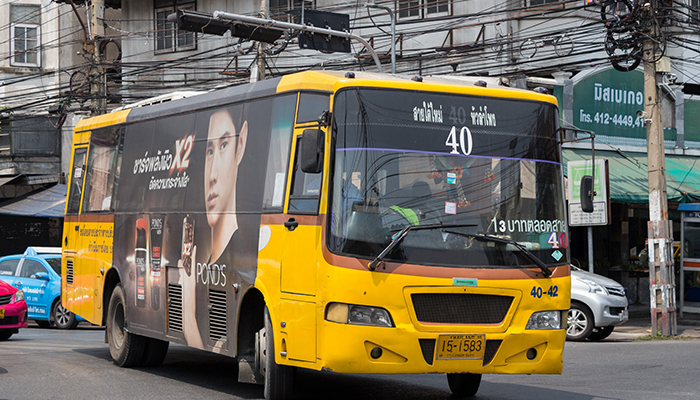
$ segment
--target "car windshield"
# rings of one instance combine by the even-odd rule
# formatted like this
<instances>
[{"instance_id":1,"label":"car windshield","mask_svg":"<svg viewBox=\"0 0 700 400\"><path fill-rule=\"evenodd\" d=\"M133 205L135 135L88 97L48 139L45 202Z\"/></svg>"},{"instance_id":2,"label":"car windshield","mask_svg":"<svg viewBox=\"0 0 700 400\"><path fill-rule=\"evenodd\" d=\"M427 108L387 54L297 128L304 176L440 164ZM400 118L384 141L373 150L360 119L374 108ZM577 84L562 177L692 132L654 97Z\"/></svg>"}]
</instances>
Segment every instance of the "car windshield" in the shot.
<instances>
[{"instance_id":1,"label":"car windshield","mask_svg":"<svg viewBox=\"0 0 700 400\"><path fill-rule=\"evenodd\" d=\"M535 262L521 250L526 249L546 265L559 265L566 262L568 241L564 202L560 152L556 138L557 110L552 104L470 96L369 89L352 89L338 92L334 107L334 128L335 148L332 180L328 245L331 252L374 260L392 241L397 233L412 225L446 225L445 229L413 229L382 258L387 261L455 267L486 266L536 266ZM480 240L480 234L504 240Z\"/></svg>"},{"instance_id":2,"label":"car windshield","mask_svg":"<svg viewBox=\"0 0 700 400\"><path fill-rule=\"evenodd\" d=\"M45 258L45 259L53 269L60 277L61 273L61 257L57 257L55 258Z\"/></svg>"}]
</instances>

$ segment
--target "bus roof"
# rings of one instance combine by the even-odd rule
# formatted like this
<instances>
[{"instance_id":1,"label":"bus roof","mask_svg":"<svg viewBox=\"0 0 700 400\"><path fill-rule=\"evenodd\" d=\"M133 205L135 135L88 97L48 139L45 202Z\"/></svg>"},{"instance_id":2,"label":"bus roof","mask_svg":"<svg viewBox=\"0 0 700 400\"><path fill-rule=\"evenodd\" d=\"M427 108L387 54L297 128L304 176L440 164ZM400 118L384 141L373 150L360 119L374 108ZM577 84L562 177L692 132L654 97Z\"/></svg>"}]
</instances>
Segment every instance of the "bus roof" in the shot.
<instances>
[{"instance_id":1,"label":"bus roof","mask_svg":"<svg viewBox=\"0 0 700 400\"><path fill-rule=\"evenodd\" d=\"M75 133L87 131L99 127L118 123L142 121L168 115L186 113L191 111L217 107L235 102L273 95L279 93L303 90L333 93L345 87L374 87L441 92L508 98L544 102L557 105L556 97L531 90L516 89L498 85L492 78L453 76L431 76L416 78L415 76L366 72L326 71L306 71L276 78L217 90L195 96L139 107L124 109L120 112L103 115L81 121L76 127ZM480 81L487 82L486 86L476 84Z\"/></svg>"}]
</instances>

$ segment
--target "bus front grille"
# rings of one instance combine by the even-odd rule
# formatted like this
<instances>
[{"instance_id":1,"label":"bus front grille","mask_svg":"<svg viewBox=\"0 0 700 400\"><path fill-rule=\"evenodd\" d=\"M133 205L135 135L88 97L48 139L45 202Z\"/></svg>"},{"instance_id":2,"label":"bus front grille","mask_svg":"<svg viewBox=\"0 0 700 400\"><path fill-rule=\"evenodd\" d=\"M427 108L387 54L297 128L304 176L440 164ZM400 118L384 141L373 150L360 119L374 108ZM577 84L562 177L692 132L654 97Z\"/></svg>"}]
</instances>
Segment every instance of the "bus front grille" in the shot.
<instances>
[{"instance_id":1,"label":"bus front grille","mask_svg":"<svg viewBox=\"0 0 700 400\"><path fill-rule=\"evenodd\" d=\"M167 314L168 328L169 331L178 332L183 333L182 305L182 286L175 284L168 284Z\"/></svg>"},{"instance_id":2,"label":"bus front grille","mask_svg":"<svg viewBox=\"0 0 700 400\"><path fill-rule=\"evenodd\" d=\"M227 337L227 301L226 292L221 291L209 290L209 297L210 308L209 313L209 330L210 340L214 342Z\"/></svg>"},{"instance_id":3,"label":"bus front grille","mask_svg":"<svg viewBox=\"0 0 700 400\"><path fill-rule=\"evenodd\" d=\"M417 320L422 323L469 324L499 324L503 322L513 302L513 297L509 296L489 295L466 293L447 293L433 293L423 294L413 293L411 297Z\"/></svg>"}]
</instances>

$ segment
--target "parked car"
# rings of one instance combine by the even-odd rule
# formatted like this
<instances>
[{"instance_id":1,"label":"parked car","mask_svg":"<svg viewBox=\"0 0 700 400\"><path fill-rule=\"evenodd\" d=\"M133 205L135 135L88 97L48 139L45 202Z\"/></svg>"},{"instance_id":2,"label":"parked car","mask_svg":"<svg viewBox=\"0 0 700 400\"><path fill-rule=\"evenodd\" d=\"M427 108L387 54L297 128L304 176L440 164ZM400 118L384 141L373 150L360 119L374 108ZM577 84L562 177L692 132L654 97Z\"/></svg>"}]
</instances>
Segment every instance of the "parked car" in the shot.
<instances>
[{"instance_id":1,"label":"parked car","mask_svg":"<svg viewBox=\"0 0 700 400\"><path fill-rule=\"evenodd\" d=\"M28 310L28 318L35 321L41 327L47 328L53 325L60 329L73 329L82 319L63 307L61 301L61 248L43 247L28 247L23 254L0 257L0 279L11 285L24 291Z\"/></svg>"},{"instance_id":2,"label":"parked car","mask_svg":"<svg viewBox=\"0 0 700 400\"><path fill-rule=\"evenodd\" d=\"M625 288L615 281L603 276L585 271L572 265L571 270L571 307L569 311L567 322L567 340L582 341L587 339L597 341L607 338L613 331L615 326L627 321L629 317L628 301Z\"/></svg>"},{"instance_id":3,"label":"parked car","mask_svg":"<svg viewBox=\"0 0 700 400\"><path fill-rule=\"evenodd\" d=\"M27 305L24 299L24 292L0 280L0 342L8 339L21 328L26 328L28 319L27 316Z\"/></svg>"}]
</instances>

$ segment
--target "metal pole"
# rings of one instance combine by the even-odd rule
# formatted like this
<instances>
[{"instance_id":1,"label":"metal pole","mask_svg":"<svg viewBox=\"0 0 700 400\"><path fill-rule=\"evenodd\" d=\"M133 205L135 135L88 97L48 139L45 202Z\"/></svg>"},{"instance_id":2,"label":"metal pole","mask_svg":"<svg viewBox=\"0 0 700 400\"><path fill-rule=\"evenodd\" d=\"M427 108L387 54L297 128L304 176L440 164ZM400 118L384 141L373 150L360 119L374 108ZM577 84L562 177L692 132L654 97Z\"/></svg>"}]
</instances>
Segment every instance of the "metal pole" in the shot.
<instances>
[{"instance_id":1,"label":"metal pole","mask_svg":"<svg viewBox=\"0 0 700 400\"><path fill-rule=\"evenodd\" d=\"M104 15L105 11L104 0L92 0L88 9L89 16L89 20L88 24L90 37L90 49L92 53L92 62L95 68L90 70L90 74L91 98L91 115L100 115L105 113L107 104L106 93L106 83L105 68L103 64L102 66L99 42L103 39L105 33L104 22Z\"/></svg>"},{"instance_id":2,"label":"metal pole","mask_svg":"<svg viewBox=\"0 0 700 400\"><path fill-rule=\"evenodd\" d=\"M664 336L676 335L675 297L671 297L674 276L673 271L673 254L669 252L673 232L669 228L665 168L665 159L662 126L662 109L657 84L662 81L662 76L656 70L655 38L659 35L656 24L652 24L651 32L644 41L643 53L644 61L645 124L647 131L648 161L649 208L650 220L648 225L650 296L650 308L653 333L660 331ZM647 5L647 14L651 20L655 14L655 1L651 0Z\"/></svg>"},{"instance_id":3,"label":"metal pole","mask_svg":"<svg viewBox=\"0 0 700 400\"><path fill-rule=\"evenodd\" d=\"M365 40L359 36L346 32L329 29L290 23L286 22L268 19L264 19L237 14L234 14L221 11L214 11L211 18L222 20L238 21L255 25L282 30L290 29L316 33L324 35L334 36L357 40L367 48L371 55L379 72L382 72L381 64L376 53L370 44Z\"/></svg>"},{"instance_id":4,"label":"metal pole","mask_svg":"<svg viewBox=\"0 0 700 400\"><path fill-rule=\"evenodd\" d=\"M265 79L265 54L263 50L263 43L258 41L257 48L257 58L256 62L257 68L257 74L256 81L261 81ZM260 7L260 15L268 17L268 0L261 0Z\"/></svg>"},{"instance_id":5,"label":"metal pole","mask_svg":"<svg viewBox=\"0 0 700 400\"><path fill-rule=\"evenodd\" d=\"M378 5L373 2L369 3L365 3L365 7L370 8L377 8L386 10L389 13L391 22L391 73L394 74L396 73L396 48L395 15L395 11L387 6L382 5Z\"/></svg>"}]
</instances>

